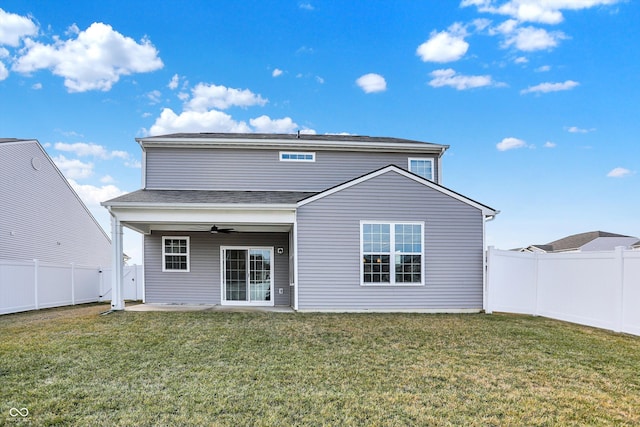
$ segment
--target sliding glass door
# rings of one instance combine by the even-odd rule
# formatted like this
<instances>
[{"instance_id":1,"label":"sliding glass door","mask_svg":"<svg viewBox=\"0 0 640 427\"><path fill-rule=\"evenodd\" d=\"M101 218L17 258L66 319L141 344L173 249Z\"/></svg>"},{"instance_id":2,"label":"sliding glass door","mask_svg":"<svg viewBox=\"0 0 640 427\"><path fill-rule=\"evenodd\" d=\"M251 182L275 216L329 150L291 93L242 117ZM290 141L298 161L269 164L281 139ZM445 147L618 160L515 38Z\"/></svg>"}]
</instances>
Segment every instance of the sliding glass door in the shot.
<instances>
[{"instance_id":1,"label":"sliding glass door","mask_svg":"<svg viewBox=\"0 0 640 427\"><path fill-rule=\"evenodd\" d=\"M223 303L231 304L273 305L273 248L222 247L222 262Z\"/></svg>"}]
</instances>

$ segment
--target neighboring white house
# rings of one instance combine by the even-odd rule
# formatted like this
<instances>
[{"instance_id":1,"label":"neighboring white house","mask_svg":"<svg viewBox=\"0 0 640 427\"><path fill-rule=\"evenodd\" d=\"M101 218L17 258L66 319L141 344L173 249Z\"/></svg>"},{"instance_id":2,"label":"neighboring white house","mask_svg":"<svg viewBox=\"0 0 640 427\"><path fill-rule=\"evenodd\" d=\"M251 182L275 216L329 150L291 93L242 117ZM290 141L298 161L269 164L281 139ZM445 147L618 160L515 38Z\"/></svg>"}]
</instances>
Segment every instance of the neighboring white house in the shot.
<instances>
[{"instance_id":1,"label":"neighboring white house","mask_svg":"<svg viewBox=\"0 0 640 427\"><path fill-rule=\"evenodd\" d=\"M640 247L640 238L636 237L600 231L592 231L568 236L545 244L537 244L528 246L518 250L522 252L557 253L562 252L580 252L611 251L617 247L634 248Z\"/></svg>"},{"instance_id":2,"label":"neighboring white house","mask_svg":"<svg viewBox=\"0 0 640 427\"><path fill-rule=\"evenodd\" d=\"M90 270L83 277L98 275L102 269L111 267L111 243L109 238L37 140L9 139L0 137L0 263L0 296L0 312L12 312L47 306L62 305L64 301L78 302L93 298L88 296L80 298L56 296L57 282L63 287L75 288L78 293L80 285L79 278L74 282L73 273L67 274L66 270ZM38 304L38 285L34 286L34 280L42 285L46 281L46 286L39 289L40 299L49 296L51 300L44 304ZM38 264L52 269L46 277L38 277ZM37 268L30 267L35 262ZM24 273L14 273L19 270Z\"/></svg>"}]
</instances>

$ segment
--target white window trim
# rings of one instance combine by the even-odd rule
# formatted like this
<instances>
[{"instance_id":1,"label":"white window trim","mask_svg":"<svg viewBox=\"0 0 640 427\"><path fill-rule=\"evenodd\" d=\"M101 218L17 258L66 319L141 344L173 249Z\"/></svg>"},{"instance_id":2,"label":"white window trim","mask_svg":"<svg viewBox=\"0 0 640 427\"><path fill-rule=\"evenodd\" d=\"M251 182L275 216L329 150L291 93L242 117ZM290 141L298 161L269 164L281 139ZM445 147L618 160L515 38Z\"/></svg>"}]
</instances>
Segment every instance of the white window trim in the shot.
<instances>
[{"instance_id":1,"label":"white window trim","mask_svg":"<svg viewBox=\"0 0 640 427\"><path fill-rule=\"evenodd\" d=\"M280 151L279 154L279 160L285 162L315 162L316 157L315 152L306 152L302 151L298 152L288 151ZM283 158L283 155L311 155L312 159L287 159Z\"/></svg>"},{"instance_id":2,"label":"white window trim","mask_svg":"<svg viewBox=\"0 0 640 427\"><path fill-rule=\"evenodd\" d=\"M186 273L190 272L190 236L162 236L162 272L181 273ZM186 254L173 254L165 252L165 242L167 239L172 240L186 240L187 250ZM166 269L166 255L182 255L186 256L186 263L187 267L186 270L178 269Z\"/></svg>"},{"instance_id":3,"label":"white window trim","mask_svg":"<svg viewBox=\"0 0 640 427\"><path fill-rule=\"evenodd\" d=\"M425 247L424 238L425 222L407 221L396 221L370 220L360 220L360 285L364 287L391 287L395 288L402 287L414 287L425 286ZM365 224L388 224L390 227L390 279L390 283L372 283L364 282L364 264L362 260L364 259L364 247L363 232ZM395 252L392 251L395 246L395 225L399 224L406 225L421 225L421 264L420 271L421 283L395 283Z\"/></svg>"},{"instance_id":4,"label":"white window trim","mask_svg":"<svg viewBox=\"0 0 640 427\"><path fill-rule=\"evenodd\" d=\"M421 176L411 170L411 162L414 161L427 161L431 163L431 177L429 178L425 178L431 181L435 181L434 177L435 175L434 164L435 166L434 159L432 158L423 158L411 157L409 158L408 159L407 168L410 172L414 173L419 176Z\"/></svg>"}]
</instances>

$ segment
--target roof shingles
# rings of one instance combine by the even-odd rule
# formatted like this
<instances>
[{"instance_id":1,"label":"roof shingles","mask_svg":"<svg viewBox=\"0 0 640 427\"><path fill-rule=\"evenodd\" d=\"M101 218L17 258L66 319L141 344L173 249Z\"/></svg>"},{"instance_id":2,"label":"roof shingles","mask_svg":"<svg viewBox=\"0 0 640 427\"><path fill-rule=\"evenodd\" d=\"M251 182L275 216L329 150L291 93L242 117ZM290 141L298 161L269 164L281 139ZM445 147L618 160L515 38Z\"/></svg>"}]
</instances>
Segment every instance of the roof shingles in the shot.
<instances>
[{"instance_id":1,"label":"roof shingles","mask_svg":"<svg viewBox=\"0 0 640 427\"><path fill-rule=\"evenodd\" d=\"M228 191L206 190L149 190L141 189L112 199L103 203L105 205L114 205L123 203L135 205L136 204L153 204L160 205L185 204L294 204L301 200L316 194L316 192L263 191Z\"/></svg>"}]
</instances>

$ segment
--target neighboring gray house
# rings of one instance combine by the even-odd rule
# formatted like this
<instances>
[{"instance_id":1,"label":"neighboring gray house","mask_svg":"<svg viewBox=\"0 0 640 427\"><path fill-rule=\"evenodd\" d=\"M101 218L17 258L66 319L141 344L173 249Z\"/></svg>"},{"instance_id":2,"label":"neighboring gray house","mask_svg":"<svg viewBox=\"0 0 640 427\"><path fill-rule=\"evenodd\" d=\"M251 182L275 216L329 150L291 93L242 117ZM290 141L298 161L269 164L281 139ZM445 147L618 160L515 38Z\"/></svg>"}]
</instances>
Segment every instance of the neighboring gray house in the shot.
<instances>
[{"instance_id":1,"label":"neighboring gray house","mask_svg":"<svg viewBox=\"0 0 640 427\"><path fill-rule=\"evenodd\" d=\"M37 140L12 139L0 138L0 260L25 261L37 260L51 263L101 267L106 268L111 266L111 244L108 236L99 225Z\"/></svg>"},{"instance_id":2,"label":"neighboring gray house","mask_svg":"<svg viewBox=\"0 0 640 427\"><path fill-rule=\"evenodd\" d=\"M199 134L178 134L137 139L143 151L143 189L102 203L112 214L114 255L121 258L122 226L144 233L145 303L175 303L274 306L289 306L302 311L389 311L458 312L483 310L485 223L499 212L440 185L442 156L448 146L394 138L334 135L246 134ZM115 294L113 309L124 309L123 299ZM120 274L115 274L114 290L121 290Z\"/></svg>"},{"instance_id":3,"label":"neighboring gray house","mask_svg":"<svg viewBox=\"0 0 640 427\"><path fill-rule=\"evenodd\" d=\"M546 244L538 244L528 246L518 250L521 252L540 252L545 253L576 252L610 251L620 246L632 248L640 243L640 239L636 237L600 231L592 231L568 236Z\"/></svg>"}]
</instances>

